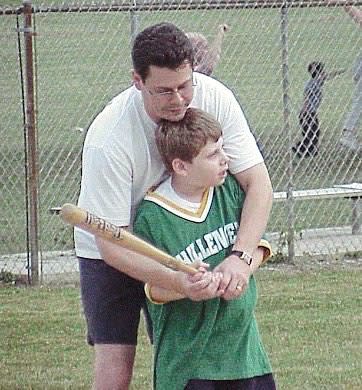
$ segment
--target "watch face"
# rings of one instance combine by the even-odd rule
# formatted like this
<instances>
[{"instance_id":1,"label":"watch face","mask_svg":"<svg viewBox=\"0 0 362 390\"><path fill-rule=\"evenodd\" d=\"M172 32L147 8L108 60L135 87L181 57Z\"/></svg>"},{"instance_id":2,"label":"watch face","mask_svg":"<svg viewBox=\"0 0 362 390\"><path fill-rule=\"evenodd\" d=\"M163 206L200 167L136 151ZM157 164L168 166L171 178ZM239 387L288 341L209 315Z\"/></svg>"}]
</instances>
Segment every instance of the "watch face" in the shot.
<instances>
[{"instance_id":1,"label":"watch face","mask_svg":"<svg viewBox=\"0 0 362 390\"><path fill-rule=\"evenodd\" d=\"M241 259L247 263L249 266L252 262L252 257L247 254L248 253L242 252L240 256L240 260Z\"/></svg>"},{"instance_id":2,"label":"watch face","mask_svg":"<svg viewBox=\"0 0 362 390\"><path fill-rule=\"evenodd\" d=\"M237 256L243 261L249 265L251 265L252 261L252 257L245 252L241 251L240 251L234 250L236 251L232 251L231 253Z\"/></svg>"}]
</instances>

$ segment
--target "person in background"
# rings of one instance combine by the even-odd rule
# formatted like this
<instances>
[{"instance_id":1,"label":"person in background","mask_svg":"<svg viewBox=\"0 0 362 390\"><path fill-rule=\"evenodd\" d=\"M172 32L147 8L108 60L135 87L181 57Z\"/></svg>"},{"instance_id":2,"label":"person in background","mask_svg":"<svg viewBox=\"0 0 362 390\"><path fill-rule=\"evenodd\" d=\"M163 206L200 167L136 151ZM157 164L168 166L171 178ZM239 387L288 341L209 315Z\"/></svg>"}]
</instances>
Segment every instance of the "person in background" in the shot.
<instances>
[{"instance_id":1,"label":"person in background","mask_svg":"<svg viewBox=\"0 0 362 390\"><path fill-rule=\"evenodd\" d=\"M200 33L194 32L190 32L186 33L194 49L194 71L205 74L210 76L213 72L220 59L222 47L223 40L226 32L229 30L229 26L226 24L220 24L218 28L216 36L213 42L209 45L208 41L204 35Z\"/></svg>"},{"instance_id":2,"label":"person in background","mask_svg":"<svg viewBox=\"0 0 362 390\"><path fill-rule=\"evenodd\" d=\"M341 145L349 150L356 152L361 151L362 147L358 137L361 117L362 105L362 52L356 58L353 69L353 79L355 86L350 110L346 116L343 127L342 134L340 140ZM353 6L345 6L344 9L349 16L361 27L362 25L362 10Z\"/></svg>"},{"instance_id":3,"label":"person in background","mask_svg":"<svg viewBox=\"0 0 362 390\"><path fill-rule=\"evenodd\" d=\"M193 71L193 47L184 32L171 23L160 23L146 28L134 38L132 50L132 85L115 97L96 117L87 131L82 154L82 176L78 205L118 226L132 229L135 211L149 188L162 182L167 174L155 142L155 131L161 120L179 121L183 118L189 106L200 108L210 113L220 122L223 133L224 149L229 158L229 169L245 193L245 201L234 243L234 248L251 256L257 248L268 221L272 203L272 187L266 166L250 131L242 110L231 91L215 79ZM75 227L74 236L76 254L79 259L81 294L88 331L88 343L94 347L94 390L108 389L128 390L132 377L141 307L146 304L142 281L167 289L173 289L193 300L209 299L215 295L209 273L198 273L191 279L136 253L95 237ZM235 298L235 285L245 290L250 278L250 267L237 257L228 255L213 271L221 273L222 277L218 286L218 294L225 299Z\"/></svg>"},{"instance_id":4,"label":"person in background","mask_svg":"<svg viewBox=\"0 0 362 390\"><path fill-rule=\"evenodd\" d=\"M224 39L225 33L229 31L230 27L226 24L222 24L218 26L216 37L210 46L207 39L203 34L196 32L190 32L186 33L193 47L194 51L194 71L205 74L211 76L213 72L221 57L222 45ZM264 146L258 138L257 140L257 145L264 158Z\"/></svg>"},{"instance_id":5,"label":"person in background","mask_svg":"<svg viewBox=\"0 0 362 390\"><path fill-rule=\"evenodd\" d=\"M344 69L335 71L329 73L325 72L324 65L322 62L311 62L307 68L308 72L311 76L310 80L306 83L304 90L304 98L302 107L299 114L299 122L302 128L302 140L297 143L292 149L298 158L309 157L317 156L319 149L320 127L319 125L318 111L323 95L322 93L324 84L327 80L331 80L346 71Z\"/></svg>"},{"instance_id":6,"label":"person in background","mask_svg":"<svg viewBox=\"0 0 362 390\"><path fill-rule=\"evenodd\" d=\"M207 261L212 269L217 267L227 255L232 255L247 263L251 273L249 285L244 290L236 283L233 299L225 300L219 296L218 291L221 276L216 272L209 286L214 286L215 295L214 299L195 302L174 290L166 290L147 282L145 289L148 299L154 334L154 390L169 390L172 382L172 390L251 390L255 389L276 390L270 364L262 343L254 313L257 299L256 283L252 274L254 269L267 260L272 251L267 241L261 240L251 259L232 249L245 196L234 177L228 174L228 158L224 152L221 126L210 114L195 108L188 108L183 119L177 122L162 120L156 132L156 143L164 164L172 175L155 189L150 190L138 209L134 224L134 232L138 235L182 261L189 264Z\"/></svg>"}]
</instances>

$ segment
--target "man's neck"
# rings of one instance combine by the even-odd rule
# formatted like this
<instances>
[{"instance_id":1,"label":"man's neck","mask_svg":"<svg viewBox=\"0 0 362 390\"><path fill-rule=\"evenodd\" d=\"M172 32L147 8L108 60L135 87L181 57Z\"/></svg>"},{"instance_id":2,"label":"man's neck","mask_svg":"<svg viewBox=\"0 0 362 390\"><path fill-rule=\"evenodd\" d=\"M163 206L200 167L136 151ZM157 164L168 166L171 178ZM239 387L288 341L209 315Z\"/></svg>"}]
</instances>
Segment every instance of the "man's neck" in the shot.
<instances>
[{"instance_id":1,"label":"man's neck","mask_svg":"<svg viewBox=\"0 0 362 390\"><path fill-rule=\"evenodd\" d=\"M171 185L173 189L179 197L193 203L201 203L204 193L208 189L205 187L201 187L187 181L187 179L177 175L171 175Z\"/></svg>"}]
</instances>

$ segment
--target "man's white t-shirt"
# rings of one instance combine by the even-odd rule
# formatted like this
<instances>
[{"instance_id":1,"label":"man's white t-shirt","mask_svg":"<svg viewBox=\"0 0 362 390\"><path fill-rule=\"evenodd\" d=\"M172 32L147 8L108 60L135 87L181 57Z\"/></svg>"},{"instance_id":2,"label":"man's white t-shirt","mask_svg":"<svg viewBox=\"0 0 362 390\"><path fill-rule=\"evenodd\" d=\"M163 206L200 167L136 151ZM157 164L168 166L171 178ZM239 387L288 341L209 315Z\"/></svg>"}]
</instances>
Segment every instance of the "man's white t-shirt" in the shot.
<instances>
[{"instance_id":1,"label":"man's white t-shirt","mask_svg":"<svg viewBox=\"0 0 362 390\"><path fill-rule=\"evenodd\" d=\"M152 121L145 110L141 92L132 86L115 97L97 116L88 130L83 148L81 189L78 202L79 206L119 226L127 226L132 225L135 210L149 188L163 181L167 175L156 145L154 135L157 124ZM190 106L199 108L211 114L220 122L223 131L224 149L230 159L229 166L230 173L237 173L264 162L241 108L232 92L217 80L198 73L194 73L195 83L194 96ZM93 235L75 227L74 235L76 256L97 259L101 258Z\"/></svg>"}]
</instances>

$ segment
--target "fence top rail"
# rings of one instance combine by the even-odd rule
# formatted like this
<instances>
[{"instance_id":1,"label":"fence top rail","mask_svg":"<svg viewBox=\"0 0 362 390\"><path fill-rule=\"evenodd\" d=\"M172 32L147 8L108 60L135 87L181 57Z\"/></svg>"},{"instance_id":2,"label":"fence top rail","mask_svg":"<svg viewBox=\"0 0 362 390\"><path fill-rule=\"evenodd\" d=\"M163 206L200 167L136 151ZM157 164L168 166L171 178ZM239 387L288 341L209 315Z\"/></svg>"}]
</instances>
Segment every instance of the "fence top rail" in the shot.
<instances>
[{"instance_id":1,"label":"fence top rail","mask_svg":"<svg viewBox=\"0 0 362 390\"><path fill-rule=\"evenodd\" d=\"M324 188L301 190L296 190L292 191L291 197L296 200L310 200L315 199L338 198L362 198L362 183L351 183L353 184L341 185L337 185L333 187L329 188ZM288 198L288 194L286 191L274 192L274 202L283 201Z\"/></svg>"},{"instance_id":2,"label":"fence top rail","mask_svg":"<svg viewBox=\"0 0 362 390\"><path fill-rule=\"evenodd\" d=\"M362 4L362 0L328 0L324 1L318 0L137 0L126 0L117 4L113 3L108 5L95 3L87 5L82 4L56 5L49 5L32 6L32 13L42 13L57 12L62 13L83 12L87 13L96 12L119 12L140 11L181 10L195 10L236 9L279 8L285 7L290 8L323 7L339 7L351 5L357 6ZM0 6L0 15L11 15L23 13L23 6L16 7Z\"/></svg>"}]
</instances>

